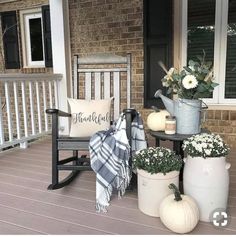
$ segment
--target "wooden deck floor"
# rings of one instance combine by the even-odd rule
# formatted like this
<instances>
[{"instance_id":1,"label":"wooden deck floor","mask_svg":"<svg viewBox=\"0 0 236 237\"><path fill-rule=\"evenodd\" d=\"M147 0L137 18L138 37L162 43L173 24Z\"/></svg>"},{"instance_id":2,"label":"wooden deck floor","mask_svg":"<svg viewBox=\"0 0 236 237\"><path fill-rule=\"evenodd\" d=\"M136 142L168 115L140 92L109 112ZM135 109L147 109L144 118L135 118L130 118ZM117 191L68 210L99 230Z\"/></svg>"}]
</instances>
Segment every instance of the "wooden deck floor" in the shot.
<instances>
[{"instance_id":1,"label":"wooden deck floor","mask_svg":"<svg viewBox=\"0 0 236 237\"><path fill-rule=\"evenodd\" d=\"M95 212L94 206L95 202L95 176L93 172L84 172L69 186L59 190L53 191L48 191L47 187L50 182L50 162L50 139L39 141L33 144L27 150L16 149L6 152L0 153L0 234L88 234L169 234L173 234L162 225L159 218L153 218L146 215L139 211L137 205L137 193L128 192L120 201L115 195L112 199L108 213L100 214ZM236 234L236 160L234 160L236 152L232 152L230 157L232 162L230 191L229 208L231 216L231 223L224 229L219 229L211 225L213 224L200 222L196 228L191 234Z\"/></svg>"}]
</instances>

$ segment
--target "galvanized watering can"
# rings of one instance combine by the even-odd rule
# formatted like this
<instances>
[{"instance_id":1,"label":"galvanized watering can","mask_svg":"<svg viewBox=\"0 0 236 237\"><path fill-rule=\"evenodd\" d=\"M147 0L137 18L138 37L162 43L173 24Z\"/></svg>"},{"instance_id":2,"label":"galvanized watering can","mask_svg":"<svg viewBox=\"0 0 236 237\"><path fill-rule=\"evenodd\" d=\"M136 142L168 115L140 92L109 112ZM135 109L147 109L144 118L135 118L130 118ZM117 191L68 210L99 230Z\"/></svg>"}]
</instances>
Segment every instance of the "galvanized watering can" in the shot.
<instances>
[{"instance_id":1,"label":"galvanized watering can","mask_svg":"<svg viewBox=\"0 0 236 237\"><path fill-rule=\"evenodd\" d=\"M195 134L200 133L201 129L201 119L202 115L201 114L203 110L209 108L205 105L203 108L202 105L203 102L201 100L181 99L172 100L167 97L163 95L161 90L157 90L154 96L156 98L160 97L164 104L166 108L166 109L171 115L176 117L177 125L177 131L175 131L179 134Z\"/></svg>"}]
</instances>

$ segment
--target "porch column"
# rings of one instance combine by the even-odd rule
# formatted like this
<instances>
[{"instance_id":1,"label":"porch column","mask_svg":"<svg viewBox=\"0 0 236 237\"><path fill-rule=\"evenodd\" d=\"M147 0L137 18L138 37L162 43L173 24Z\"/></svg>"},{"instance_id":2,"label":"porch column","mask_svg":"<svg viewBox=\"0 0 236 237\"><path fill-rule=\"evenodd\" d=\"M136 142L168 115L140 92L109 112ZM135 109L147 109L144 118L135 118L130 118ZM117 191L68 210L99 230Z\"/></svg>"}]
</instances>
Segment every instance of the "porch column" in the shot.
<instances>
[{"instance_id":1,"label":"porch column","mask_svg":"<svg viewBox=\"0 0 236 237\"><path fill-rule=\"evenodd\" d=\"M70 42L69 19L69 9L67 0L49 0L50 6L51 28L52 47L53 61L53 73L59 73L63 75L63 77L59 84L58 92L59 98L59 109L64 111L68 111L67 97L70 96L70 92L71 72L71 57ZM68 134L69 130L69 125L68 118L61 118L59 127L61 134Z\"/></svg>"}]
</instances>

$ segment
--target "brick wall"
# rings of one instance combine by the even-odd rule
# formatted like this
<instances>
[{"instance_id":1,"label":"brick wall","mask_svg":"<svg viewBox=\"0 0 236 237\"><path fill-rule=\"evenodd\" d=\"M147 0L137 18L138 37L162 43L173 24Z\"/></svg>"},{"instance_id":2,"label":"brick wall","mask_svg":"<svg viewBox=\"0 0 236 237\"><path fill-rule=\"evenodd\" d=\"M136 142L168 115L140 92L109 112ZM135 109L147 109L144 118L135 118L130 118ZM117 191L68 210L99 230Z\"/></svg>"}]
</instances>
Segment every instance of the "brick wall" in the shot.
<instances>
[{"instance_id":1,"label":"brick wall","mask_svg":"<svg viewBox=\"0 0 236 237\"><path fill-rule=\"evenodd\" d=\"M82 54L80 55L99 52L110 52L122 55L128 53L132 53L132 89L131 94L132 106L139 110L142 114L144 121L145 122L150 110L146 109L143 109L143 99L144 95L143 80L144 55L143 48L143 0L69 0L70 18L71 46L72 54ZM204 126L213 132L220 133L231 147L236 147L236 118L235 111L209 111L207 120ZM153 144L153 139L150 138L150 144Z\"/></svg>"},{"instance_id":2,"label":"brick wall","mask_svg":"<svg viewBox=\"0 0 236 237\"><path fill-rule=\"evenodd\" d=\"M81 1L73 0L69 0L70 16L70 23L72 55L77 54L84 55L84 54L100 52L109 52L124 56L128 53L132 53L132 105L138 109L142 109L143 101L143 43L142 8L142 0L132 0L128 1L122 0L79 0Z\"/></svg>"},{"instance_id":3,"label":"brick wall","mask_svg":"<svg viewBox=\"0 0 236 237\"><path fill-rule=\"evenodd\" d=\"M212 132L219 134L224 138L225 142L229 144L231 148L236 148L236 111L224 110L209 110L207 111L206 122L202 126L208 129Z\"/></svg>"}]
</instances>

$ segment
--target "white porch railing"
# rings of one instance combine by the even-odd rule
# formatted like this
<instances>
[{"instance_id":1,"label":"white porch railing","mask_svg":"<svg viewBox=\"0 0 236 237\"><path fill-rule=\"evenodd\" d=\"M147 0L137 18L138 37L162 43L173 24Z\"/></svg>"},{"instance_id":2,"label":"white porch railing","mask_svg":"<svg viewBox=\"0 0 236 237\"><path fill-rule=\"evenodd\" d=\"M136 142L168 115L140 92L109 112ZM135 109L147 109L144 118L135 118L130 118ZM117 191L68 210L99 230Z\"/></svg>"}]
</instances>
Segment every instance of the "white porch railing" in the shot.
<instances>
[{"instance_id":1,"label":"white porch railing","mask_svg":"<svg viewBox=\"0 0 236 237\"><path fill-rule=\"evenodd\" d=\"M19 144L21 148L26 148L28 141L38 138L50 132L51 126L50 117L44 112L48 108L58 108L58 82L63 77L59 74L0 74L0 150L9 147Z\"/></svg>"}]
</instances>

